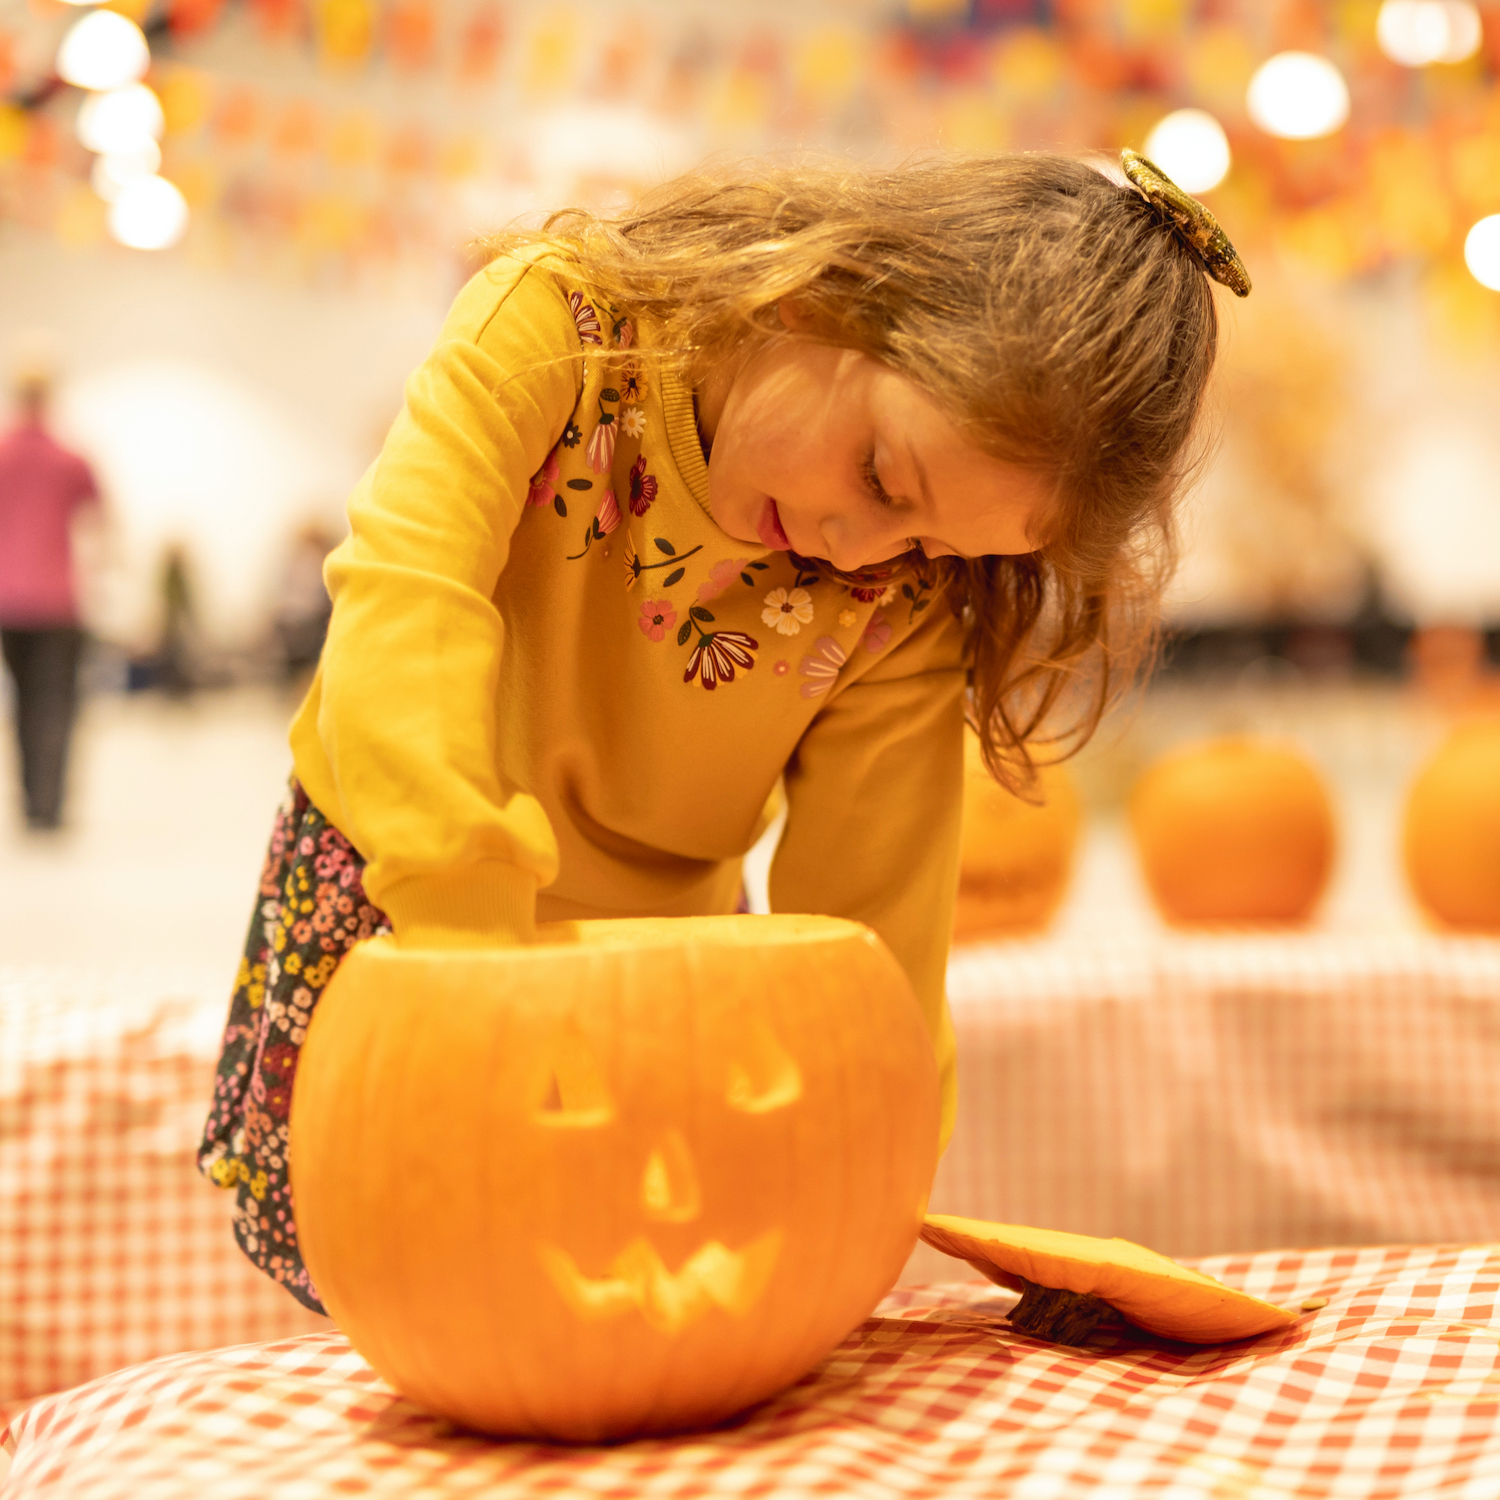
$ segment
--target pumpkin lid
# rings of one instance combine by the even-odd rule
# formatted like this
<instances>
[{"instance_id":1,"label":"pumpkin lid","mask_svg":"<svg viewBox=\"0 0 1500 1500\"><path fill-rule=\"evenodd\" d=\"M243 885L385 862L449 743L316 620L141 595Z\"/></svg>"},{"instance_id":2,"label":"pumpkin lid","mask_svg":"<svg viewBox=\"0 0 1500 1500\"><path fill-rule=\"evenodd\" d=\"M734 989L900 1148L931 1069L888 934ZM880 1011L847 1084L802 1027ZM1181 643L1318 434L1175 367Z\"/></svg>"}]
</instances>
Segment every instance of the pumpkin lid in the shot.
<instances>
[{"instance_id":1,"label":"pumpkin lid","mask_svg":"<svg viewBox=\"0 0 1500 1500\"><path fill-rule=\"evenodd\" d=\"M1147 1332L1176 1340L1195 1343L1215 1343L1251 1337L1294 1322L1297 1314L1239 1291L1136 1243L944 1215L927 1215L920 1237L931 1246L965 1261L998 1284L1023 1292L1031 1285L1095 1297Z\"/></svg>"}]
</instances>

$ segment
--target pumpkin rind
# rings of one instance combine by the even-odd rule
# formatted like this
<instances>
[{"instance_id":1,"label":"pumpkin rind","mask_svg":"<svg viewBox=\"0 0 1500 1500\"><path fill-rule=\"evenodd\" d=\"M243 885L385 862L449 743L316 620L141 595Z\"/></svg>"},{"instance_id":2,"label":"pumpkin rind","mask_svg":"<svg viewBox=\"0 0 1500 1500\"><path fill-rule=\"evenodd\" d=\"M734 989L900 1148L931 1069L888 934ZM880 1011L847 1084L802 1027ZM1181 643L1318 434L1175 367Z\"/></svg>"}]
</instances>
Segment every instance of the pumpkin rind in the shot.
<instances>
[{"instance_id":1,"label":"pumpkin rind","mask_svg":"<svg viewBox=\"0 0 1500 1500\"><path fill-rule=\"evenodd\" d=\"M1455 928L1475 931L1500 932L1500 718L1486 718L1458 727L1422 768L1408 795L1403 828L1403 854L1408 879L1419 902L1436 920Z\"/></svg>"},{"instance_id":2,"label":"pumpkin rind","mask_svg":"<svg viewBox=\"0 0 1500 1500\"><path fill-rule=\"evenodd\" d=\"M296 1076L291 1121L291 1167L300 1240L313 1281L330 1313L380 1374L415 1403L485 1432L588 1441L713 1424L792 1382L821 1358L893 1285L915 1240L937 1159L938 1089L933 1049L904 973L872 933L850 922L791 916L636 920L577 924L525 949L446 952L407 951L382 938L353 950L316 1009Z\"/></svg>"},{"instance_id":3,"label":"pumpkin rind","mask_svg":"<svg viewBox=\"0 0 1500 1500\"><path fill-rule=\"evenodd\" d=\"M1295 749L1238 735L1185 747L1162 758L1141 777L1130 797L1130 819L1145 880L1158 907L1168 920L1186 923L1301 922L1309 917L1328 883L1336 835L1331 801L1318 770Z\"/></svg>"},{"instance_id":4,"label":"pumpkin rind","mask_svg":"<svg viewBox=\"0 0 1500 1500\"><path fill-rule=\"evenodd\" d=\"M1067 892L1081 820L1081 805L1071 777L1063 766L1043 767L1038 776L1039 806L1024 801L996 782L980 760L977 736L967 733L959 884L955 907L954 937L960 941L1040 931L1051 921Z\"/></svg>"},{"instance_id":5,"label":"pumpkin rind","mask_svg":"<svg viewBox=\"0 0 1500 1500\"><path fill-rule=\"evenodd\" d=\"M942 1215L927 1215L921 1234L923 1241L946 1254L962 1259L998 1284L1020 1291L1023 1281L1101 1298L1139 1328L1160 1336L1190 1343L1219 1343L1255 1336L1295 1321L1296 1314L1239 1291L1133 1242Z\"/></svg>"}]
</instances>

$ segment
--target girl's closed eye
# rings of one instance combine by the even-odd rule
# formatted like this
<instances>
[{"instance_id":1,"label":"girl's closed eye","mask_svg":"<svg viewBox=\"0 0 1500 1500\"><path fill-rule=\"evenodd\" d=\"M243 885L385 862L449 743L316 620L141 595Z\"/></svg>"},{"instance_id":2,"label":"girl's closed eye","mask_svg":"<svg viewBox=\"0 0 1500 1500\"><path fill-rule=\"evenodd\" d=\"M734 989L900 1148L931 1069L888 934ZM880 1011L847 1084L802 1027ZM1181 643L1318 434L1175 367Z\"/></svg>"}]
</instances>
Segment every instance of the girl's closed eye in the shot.
<instances>
[{"instance_id":1,"label":"girl's closed eye","mask_svg":"<svg viewBox=\"0 0 1500 1500\"><path fill-rule=\"evenodd\" d=\"M897 503L895 499L885 488L877 472L874 448L872 446L858 467L863 487L877 503L888 509L893 508ZM919 538L907 536L900 545L901 552L913 553L922 558L927 556Z\"/></svg>"},{"instance_id":2,"label":"girl's closed eye","mask_svg":"<svg viewBox=\"0 0 1500 1500\"><path fill-rule=\"evenodd\" d=\"M868 493L879 503L888 508L894 503L893 498L886 490L881 481L876 468L874 447L867 452L860 466L860 473L863 484Z\"/></svg>"},{"instance_id":3,"label":"girl's closed eye","mask_svg":"<svg viewBox=\"0 0 1500 1500\"><path fill-rule=\"evenodd\" d=\"M879 504L889 510L897 503L885 488L877 472L873 446L860 465L860 474L865 489ZM913 552L922 557L927 555L920 540L915 537L909 537L904 540L902 547L904 551Z\"/></svg>"}]
</instances>

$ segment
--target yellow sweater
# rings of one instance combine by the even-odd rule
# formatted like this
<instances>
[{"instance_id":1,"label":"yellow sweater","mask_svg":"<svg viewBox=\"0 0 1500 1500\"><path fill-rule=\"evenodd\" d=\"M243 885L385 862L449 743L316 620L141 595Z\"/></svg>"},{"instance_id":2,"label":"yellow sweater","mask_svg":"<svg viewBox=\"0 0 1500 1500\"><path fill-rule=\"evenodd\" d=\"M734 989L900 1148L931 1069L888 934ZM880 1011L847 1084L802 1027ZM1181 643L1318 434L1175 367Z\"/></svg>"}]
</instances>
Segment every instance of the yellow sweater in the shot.
<instances>
[{"instance_id":1,"label":"yellow sweater","mask_svg":"<svg viewBox=\"0 0 1500 1500\"><path fill-rule=\"evenodd\" d=\"M943 989L956 877L962 753L962 632L931 570L853 585L810 562L731 539L713 521L690 389L650 358L650 333L603 304L554 256L531 251L491 263L460 292L432 355L408 382L404 409L349 504L352 533L325 570L335 609L319 672L291 730L296 772L311 798L368 861L364 885L403 939L451 944L515 941L539 920L734 911L744 854L765 827L767 804L783 776L789 815L769 881L773 909L831 913L868 923L903 963L924 1009L944 1079L944 1140L952 1117L952 1038ZM625 365L591 356L622 347L640 355Z\"/></svg>"}]
</instances>

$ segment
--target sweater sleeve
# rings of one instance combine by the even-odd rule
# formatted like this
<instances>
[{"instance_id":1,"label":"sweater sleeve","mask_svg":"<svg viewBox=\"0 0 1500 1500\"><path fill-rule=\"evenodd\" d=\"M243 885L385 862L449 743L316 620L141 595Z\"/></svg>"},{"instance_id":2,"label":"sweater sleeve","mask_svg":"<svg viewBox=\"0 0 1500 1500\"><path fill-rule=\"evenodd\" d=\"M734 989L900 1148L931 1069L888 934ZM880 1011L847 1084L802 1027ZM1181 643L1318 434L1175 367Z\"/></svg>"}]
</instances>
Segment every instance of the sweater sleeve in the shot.
<instances>
[{"instance_id":1,"label":"sweater sleeve","mask_svg":"<svg viewBox=\"0 0 1500 1500\"><path fill-rule=\"evenodd\" d=\"M525 939L533 930L536 890L556 877L557 843L539 802L504 780L497 768L496 695L505 630L493 597L534 475L555 445L578 400L581 345L562 291L544 268L508 259L483 269L460 293L432 354L407 383L403 410L349 505L351 534L325 568L334 609L319 672L291 733L298 774L313 800L366 858L365 887L391 919L398 940L430 945L470 946Z\"/></svg>"},{"instance_id":2,"label":"sweater sleeve","mask_svg":"<svg viewBox=\"0 0 1500 1500\"><path fill-rule=\"evenodd\" d=\"M953 919L961 812L963 704L962 629L949 610L939 606L930 620L831 701L808 728L785 775L788 819L770 871L771 910L827 913L864 922L880 935L909 975L931 1035L942 1084L941 1140L945 1146L954 1120L954 1041L945 996L945 972Z\"/></svg>"}]
</instances>

